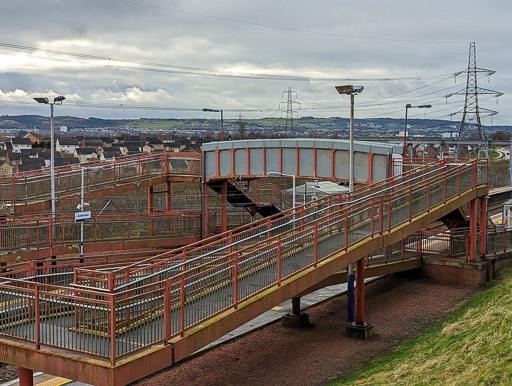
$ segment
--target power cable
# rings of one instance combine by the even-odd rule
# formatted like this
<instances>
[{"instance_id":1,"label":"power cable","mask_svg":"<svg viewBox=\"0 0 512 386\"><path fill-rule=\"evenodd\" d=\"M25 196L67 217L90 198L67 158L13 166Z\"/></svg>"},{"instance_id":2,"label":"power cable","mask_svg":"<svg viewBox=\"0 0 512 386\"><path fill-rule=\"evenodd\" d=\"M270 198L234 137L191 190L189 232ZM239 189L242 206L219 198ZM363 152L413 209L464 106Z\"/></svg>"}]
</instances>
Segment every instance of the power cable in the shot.
<instances>
[{"instance_id":1,"label":"power cable","mask_svg":"<svg viewBox=\"0 0 512 386\"><path fill-rule=\"evenodd\" d=\"M343 34L319 31L309 30L291 27L287 27L253 22L236 19L222 17L187 11L166 7L147 4L130 0L116 0L116 1L133 5L167 11L184 14L192 16L234 23L281 30L311 34L337 37L359 39L382 41L400 42L440 44L467 44L467 41L441 41L425 40L403 39L397 39L358 35Z\"/></svg>"}]
</instances>

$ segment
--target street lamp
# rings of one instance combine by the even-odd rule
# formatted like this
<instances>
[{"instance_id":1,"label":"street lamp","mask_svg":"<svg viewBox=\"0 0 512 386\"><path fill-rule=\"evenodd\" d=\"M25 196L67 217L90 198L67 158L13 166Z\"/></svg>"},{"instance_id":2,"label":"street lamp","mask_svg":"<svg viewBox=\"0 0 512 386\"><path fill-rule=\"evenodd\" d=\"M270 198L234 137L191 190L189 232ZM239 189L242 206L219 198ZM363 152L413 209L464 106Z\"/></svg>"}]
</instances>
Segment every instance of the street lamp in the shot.
<instances>
[{"instance_id":1,"label":"street lamp","mask_svg":"<svg viewBox=\"0 0 512 386\"><path fill-rule=\"evenodd\" d=\"M216 112L214 113L220 112L221 116L221 140L222 142L224 138L223 131L223 110L206 108L203 108L202 111L205 112Z\"/></svg>"},{"instance_id":2,"label":"street lamp","mask_svg":"<svg viewBox=\"0 0 512 386\"><path fill-rule=\"evenodd\" d=\"M364 88L363 86L342 85L344 86L335 86L335 87L339 94L346 95L350 95L351 99L350 114L350 126L349 149L349 192L352 192L354 187L353 183L354 165L353 139L354 133L354 96L362 92Z\"/></svg>"},{"instance_id":3,"label":"street lamp","mask_svg":"<svg viewBox=\"0 0 512 386\"><path fill-rule=\"evenodd\" d=\"M66 98L62 96L55 97L53 102L49 102L49 99L46 97L38 97L33 99L39 103L46 104L50 105L51 118L50 122L51 140L50 138L51 156L51 160L50 164L51 172L51 202L52 218L55 219L55 173L54 150L54 105L61 105L64 99Z\"/></svg>"},{"instance_id":4,"label":"street lamp","mask_svg":"<svg viewBox=\"0 0 512 386\"><path fill-rule=\"evenodd\" d=\"M291 177L292 179L292 207L295 208L296 204L296 175L294 174L289 174L278 172L269 172L268 171L267 176L272 177L280 177L284 176Z\"/></svg>"},{"instance_id":5,"label":"street lamp","mask_svg":"<svg viewBox=\"0 0 512 386\"><path fill-rule=\"evenodd\" d=\"M85 206L84 199L84 171L87 170L99 171L104 169L103 166L92 166L90 167L81 167L81 194L80 209L83 213L84 211L84 204ZM83 221L81 221L80 226L81 231L80 250L80 263L83 263L83 254L84 248L83 250L84 238L84 229L83 225L84 225Z\"/></svg>"},{"instance_id":6,"label":"street lamp","mask_svg":"<svg viewBox=\"0 0 512 386\"><path fill-rule=\"evenodd\" d=\"M406 158L407 153L406 152L407 129L407 125L408 109L411 108L429 108L433 107L429 104L425 105L412 106L411 104L406 104L405 107L405 117L404 132L403 151L403 158ZM412 151L411 153L411 159L412 157Z\"/></svg>"}]
</instances>

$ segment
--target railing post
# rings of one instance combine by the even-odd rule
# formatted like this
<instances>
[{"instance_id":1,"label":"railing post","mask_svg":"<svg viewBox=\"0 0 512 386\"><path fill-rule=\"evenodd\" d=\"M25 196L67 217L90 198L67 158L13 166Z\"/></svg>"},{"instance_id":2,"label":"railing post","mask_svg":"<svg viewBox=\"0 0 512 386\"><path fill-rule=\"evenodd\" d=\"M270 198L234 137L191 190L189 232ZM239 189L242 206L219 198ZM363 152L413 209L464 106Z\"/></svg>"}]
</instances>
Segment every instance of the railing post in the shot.
<instances>
[{"instance_id":1,"label":"railing post","mask_svg":"<svg viewBox=\"0 0 512 386\"><path fill-rule=\"evenodd\" d=\"M184 337L185 327L185 279L186 265L187 264L183 264L182 272L180 276L180 324L181 326L180 331L180 335ZM182 259L183 263L187 262L186 261L186 249L183 250L183 255Z\"/></svg>"},{"instance_id":2,"label":"railing post","mask_svg":"<svg viewBox=\"0 0 512 386\"><path fill-rule=\"evenodd\" d=\"M443 202L446 203L447 195L447 175L446 171L444 172L443 173Z\"/></svg>"},{"instance_id":3,"label":"railing post","mask_svg":"<svg viewBox=\"0 0 512 386\"><path fill-rule=\"evenodd\" d=\"M375 237L374 236L374 221L375 223L374 214L374 205L375 205L373 196L372 195L371 202L371 238Z\"/></svg>"},{"instance_id":4,"label":"railing post","mask_svg":"<svg viewBox=\"0 0 512 386\"><path fill-rule=\"evenodd\" d=\"M431 191L430 186L430 179L428 179L427 182L427 212L431 211L430 210L431 203L430 200Z\"/></svg>"},{"instance_id":5,"label":"railing post","mask_svg":"<svg viewBox=\"0 0 512 386\"><path fill-rule=\"evenodd\" d=\"M34 300L35 322L35 345L36 349L40 349L40 313L39 292L39 286L36 282L35 286L34 295Z\"/></svg>"},{"instance_id":6,"label":"railing post","mask_svg":"<svg viewBox=\"0 0 512 386\"><path fill-rule=\"evenodd\" d=\"M391 217L392 201L391 195L389 195L388 202L388 232L390 232L391 231L392 221Z\"/></svg>"},{"instance_id":7,"label":"railing post","mask_svg":"<svg viewBox=\"0 0 512 386\"><path fill-rule=\"evenodd\" d=\"M277 283L280 288L281 285L281 278L282 274L281 269L281 235L278 235L277 242ZM316 233L316 228L315 230L315 235Z\"/></svg>"},{"instance_id":8,"label":"railing post","mask_svg":"<svg viewBox=\"0 0 512 386\"><path fill-rule=\"evenodd\" d=\"M235 252L234 257L234 262L233 260L234 266L234 287L234 309L238 309L238 252Z\"/></svg>"},{"instance_id":9,"label":"railing post","mask_svg":"<svg viewBox=\"0 0 512 386\"><path fill-rule=\"evenodd\" d=\"M318 259L318 220L316 220L314 224L314 242L313 246L314 258L314 265L315 269L317 267Z\"/></svg>"},{"instance_id":10,"label":"railing post","mask_svg":"<svg viewBox=\"0 0 512 386\"><path fill-rule=\"evenodd\" d=\"M116 360L116 321L115 298L115 294L111 293L113 294L109 294L110 300L110 318L109 322L110 326L110 333L111 353L110 358L111 366L115 366Z\"/></svg>"},{"instance_id":11,"label":"railing post","mask_svg":"<svg viewBox=\"0 0 512 386\"><path fill-rule=\"evenodd\" d=\"M166 346L171 338L172 334L171 311L172 307L171 306L171 284L169 279L164 282L164 343Z\"/></svg>"},{"instance_id":12,"label":"railing post","mask_svg":"<svg viewBox=\"0 0 512 386\"><path fill-rule=\"evenodd\" d=\"M344 242L344 246L346 252L348 248L348 235L349 231L348 220L348 209L346 206L345 210L345 214L344 218L345 222L345 227Z\"/></svg>"},{"instance_id":13,"label":"railing post","mask_svg":"<svg viewBox=\"0 0 512 386\"><path fill-rule=\"evenodd\" d=\"M380 197L379 208L379 234L382 235L383 235L383 219L384 213L383 215L384 210L384 206L383 201L384 197L382 196Z\"/></svg>"},{"instance_id":14,"label":"railing post","mask_svg":"<svg viewBox=\"0 0 512 386\"><path fill-rule=\"evenodd\" d=\"M413 187L409 186L409 195L408 193L409 199L409 222L413 221L412 220L412 188Z\"/></svg>"}]
</instances>

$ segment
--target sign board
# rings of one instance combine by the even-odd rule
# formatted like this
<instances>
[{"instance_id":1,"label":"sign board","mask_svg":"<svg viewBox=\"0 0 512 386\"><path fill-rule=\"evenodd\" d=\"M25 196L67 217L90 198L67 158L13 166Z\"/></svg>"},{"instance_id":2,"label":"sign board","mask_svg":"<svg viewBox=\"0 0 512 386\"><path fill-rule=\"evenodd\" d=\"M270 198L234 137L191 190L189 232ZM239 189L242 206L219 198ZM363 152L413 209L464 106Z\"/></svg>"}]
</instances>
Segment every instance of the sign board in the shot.
<instances>
[{"instance_id":1,"label":"sign board","mask_svg":"<svg viewBox=\"0 0 512 386\"><path fill-rule=\"evenodd\" d=\"M92 220L91 219L91 211L84 211L82 212L75 212L75 222L86 221Z\"/></svg>"}]
</instances>

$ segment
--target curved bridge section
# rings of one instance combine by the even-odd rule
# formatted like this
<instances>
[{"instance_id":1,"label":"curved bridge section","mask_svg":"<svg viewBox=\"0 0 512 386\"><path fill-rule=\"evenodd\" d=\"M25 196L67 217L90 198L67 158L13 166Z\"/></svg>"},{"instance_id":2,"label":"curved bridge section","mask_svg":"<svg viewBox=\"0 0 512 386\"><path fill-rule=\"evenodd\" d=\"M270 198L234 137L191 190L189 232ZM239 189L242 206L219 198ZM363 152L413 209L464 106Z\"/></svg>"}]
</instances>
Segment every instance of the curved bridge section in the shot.
<instances>
[{"instance_id":1,"label":"curved bridge section","mask_svg":"<svg viewBox=\"0 0 512 386\"><path fill-rule=\"evenodd\" d=\"M255 140L229 141L208 143L203 145L203 180L207 182L213 179L266 177L269 172L276 172L294 175L298 178L314 178L337 181L347 181L349 174L349 141L337 139L259 139ZM400 157L401 147L396 145L361 141L354 141L354 179L355 183L368 184L384 180L392 175L392 159Z\"/></svg>"}]
</instances>

